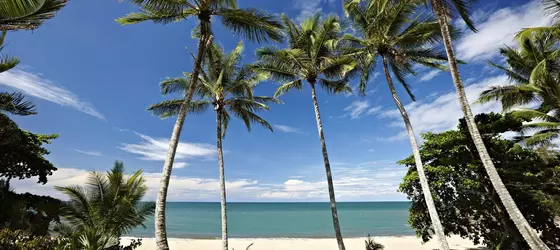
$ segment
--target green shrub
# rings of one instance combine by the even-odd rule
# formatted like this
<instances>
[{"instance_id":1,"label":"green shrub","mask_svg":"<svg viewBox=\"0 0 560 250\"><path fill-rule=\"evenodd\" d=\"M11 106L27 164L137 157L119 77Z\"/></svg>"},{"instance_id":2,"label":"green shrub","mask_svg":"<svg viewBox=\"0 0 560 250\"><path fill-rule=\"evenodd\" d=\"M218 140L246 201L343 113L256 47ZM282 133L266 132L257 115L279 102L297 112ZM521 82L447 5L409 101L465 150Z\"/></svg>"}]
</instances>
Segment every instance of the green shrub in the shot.
<instances>
[{"instance_id":1,"label":"green shrub","mask_svg":"<svg viewBox=\"0 0 560 250\"><path fill-rule=\"evenodd\" d=\"M35 236L33 237L26 235L24 231L18 230L13 231L8 229L2 229L0 232L0 249L5 250L69 250L69 248L66 248L66 241L64 238L45 236Z\"/></svg>"},{"instance_id":2,"label":"green shrub","mask_svg":"<svg viewBox=\"0 0 560 250\"><path fill-rule=\"evenodd\" d=\"M375 242L373 238L369 237L371 236L369 234L368 237L365 242L366 248L366 250L383 250L384 248L384 246L382 244Z\"/></svg>"}]
</instances>

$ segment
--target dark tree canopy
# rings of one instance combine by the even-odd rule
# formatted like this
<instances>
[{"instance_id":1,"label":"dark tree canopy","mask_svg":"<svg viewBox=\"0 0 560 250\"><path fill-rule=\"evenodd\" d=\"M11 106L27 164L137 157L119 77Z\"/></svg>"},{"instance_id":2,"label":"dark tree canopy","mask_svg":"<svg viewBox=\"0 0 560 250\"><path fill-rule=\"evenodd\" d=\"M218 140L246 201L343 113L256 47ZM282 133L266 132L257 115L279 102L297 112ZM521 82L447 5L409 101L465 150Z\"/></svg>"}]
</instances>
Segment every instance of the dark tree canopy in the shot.
<instances>
[{"instance_id":1,"label":"dark tree canopy","mask_svg":"<svg viewBox=\"0 0 560 250\"><path fill-rule=\"evenodd\" d=\"M423 135L425 142L421 150L422 157L425 162L426 174L432 187L434 198L446 234L456 234L470 239L476 243L482 243L493 249L499 246L502 249L528 249L501 203L486 174L467 129L465 121L461 119L457 130L451 130L440 133L428 133ZM510 116L490 113L477 115L475 119L489 152L500 175L516 203L533 228L542 233L542 238L551 249L558 249L560 245L560 229L555 225L554 218L559 214L560 194L560 158L557 153L552 159L543 160L535 150L523 148L511 141L503 139L499 134L509 131L519 131L523 122ZM432 236L433 232L415 166L414 160L412 156L398 162L410 168L398 191L405 193L411 201L409 222L423 240L427 242Z\"/></svg>"},{"instance_id":2,"label":"dark tree canopy","mask_svg":"<svg viewBox=\"0 0 560 250\"><path fill-rule=\"evenodd\" d=\"M27 234L35 236L40 235L48 235L49 225L53 222L60 222L59 212L63 202L57 199L47 196L34 195L29 193L21 194L17 194L10 189L9 184L5 181L0 180L0 228L5 228L13 230L21 230Z\"/></svg>"},{"instance_id":3,"label":"dark tree canopy","mask_svg":"<svg viewBox=\"0 0 560 250\"><path fill-rule=\"evenodd\" d=\"M47 176L52 174L57 168L44 157L50 153L43 145L48 144L54 139L59 136L55 134L51 135L36 134L20 129L15 122L10 119L5 115L0 113L0 176L9 179L20 179L31 178L35 176L39 177L38 183L47 183Z\"/></svg>"}]
</instances>

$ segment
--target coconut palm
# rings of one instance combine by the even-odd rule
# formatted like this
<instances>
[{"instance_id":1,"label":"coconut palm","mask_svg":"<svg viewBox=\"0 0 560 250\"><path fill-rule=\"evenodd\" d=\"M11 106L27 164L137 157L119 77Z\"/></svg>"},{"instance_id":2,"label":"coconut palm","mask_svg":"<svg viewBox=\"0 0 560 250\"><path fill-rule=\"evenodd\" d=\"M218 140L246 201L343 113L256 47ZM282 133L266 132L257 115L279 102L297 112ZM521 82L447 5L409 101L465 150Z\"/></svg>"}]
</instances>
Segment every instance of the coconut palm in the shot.
<instances>
[{"instance_id":1,"label":"coconut palm","mask_svg":"<svg viewBox=\"0 0 560 250\"><path fill-rule=\"evenodd\" d=\"M213 16L220 18L223 25L237 34L241 35L250 40L258 42L269 40L281 41L283 37L281 30L282 25L274 16L255 9L237 9L237 0L130 0L130 2L140 7L140 12L129 14L122 18L115 20L123 25L133 24L145 21L164 24L197 17L199 24L194 33L199 38L197 55L195 59L191 79L193 83L185 93L185 97L171 136L168 152L164 164L156 202L155 228L156 240L158 249L169 249L165 225L165 202L174 159L182 127L187 115L188 106L193 96L196 85L194 81L198 79L205 51L210 45L213 39L211 20Z\"/></svg>"},{"instance_id":2,"label":"coconut palm","mask_svg":"<svg viewBox=\"0 0 560 250\"><path fill-rule=\"evenodd\" d=\"M484 103L496 100L500 101L505 112L514 108L530 104L539 104L535 109L522 108L511 111L515 116L534 121L523 125L523 133L534 130L538 130L533 136L521 136L524 143L531 146L548 145L552 139L560 137L560 72L558 71L560 51L556 49L557 43L555 35L549 32L540 32L531 37L526 37L519 44L519 50L506 46L500 50L501 54L506 60L507 66L498 65L494 63L489 63L506 73L513 85L493 86L481 93L478 102Z\"/></svg>"},{"instance_id":3,"label":"coconut palm","mask_svg":"<svg viewBox=\"0 0 560 250\"><path fill-rule=\"evenodd\" d=\"M256 73L247 65L241 65L241 57L244 45L240 42L230 54L226 54L216 46L212 46L207 53L206 69L202 71L196 89L196 93L201 100L191 101L189 112L202 112L212 106L216 113L217 129L217 146L219 169L221 200L222 242L223 250L228 250L227 214L226 209L226 188L222 142L227 130L231 115L241 118L250 132L252 124L258 124L272 131L270 124L254 112L268 109L267 102L278 102L276 98L261 96L253 96L253 89L261 82L269 77L264 73ZM176 99L153 105L147 109L164 118L179 114L181 107L182 99ZM185 78L175 78L162 82L162 92L166 94L176 92L185 92L193 82Z\"/></svg>"},{"instance_id":4,"label":"coconut palm","mask_svg":"<svg viewBox=\"0 0 560 250\"><path fill-rule=\"evenodd\" d=\"M537 232L530 226L517 206L502 181L483 142L468 101L466 95L458 67L458 61L454 52L450 27L451 17L460 16L471 30L476 31L474 24L470 17L470 13L469 6L473 2L469 0L422 0L426 3L429 2L438 20L443 38L444 45L448 58L449 67L460 105L462 109L467 126L485 169L493 186L510 217L531 249L549 249L539 237Z\"/></svg>"},{"instance_id":5,"label":"coconut palm","mask_svg":"<svg viewBox=\"0 0 560 250\"><path fill-rule=\"evenodd\" d=\"M309 84L311 91L326 173L333 222L339 250L345 249L339 224L332 175L325 141L316 92L316 84L320 84L322 88L332 93L338 93L351 90L348 86L348 81L356 67L356 63L352 58L339 54L342 43L338 43L342 33L339 17L332 15L322 19L318 14L310 17L298 26L283 14L283 20L288 38L288 48L282 50L270 47L259 49L256 53L260 60L255 67L260 71L269 73L273 79L283 83L276 92L275 97L295 88L301 90L305 80Z\"/></svg>"},{"instance_id":6,"label":"coconut palm","mask_svg":"<svg viewBox=\"0 0 560 250\"><path fill-rule=\"evenodd\" d=\"M361 2L346 0L344 6L346 12L354 24L354 29L361 39L349 34L345 35L344 39L354 44L356 48L351 50L352 54L359 58L364 72L360 82L360 88L363 93L369 80L369 72L375 69L377 59L380 58L392 97L403 119L408 134L417 168L422 189L434 230L438 238L441 249L450 249L448 244L431 193L424 170L418 145L409 117L398 95L394 85L391 73L397 78L412 100L415 99L406 81L406 75L417 73L413 70L413 65L418 64L433 68L446 69L441 63L448 61L444 53L432 47L442 39L438 23L430 16L414 13L418 6L417 1L404 0L396 2L392 0L369 0Z\"/></svg>"},{"instance_id":7,"label":"coconut palm","mask_svg":"<svg viewBox=\"0 0 560 250\"><path fill-rule=\"evenodd\" d=\"M59 191L67 195L70 201L61 208L61 215L69 222L63 228L70 229L71 237L80 241L82 246L106 246L118 244L118 238L133 228L144 225L145 218L153 214L155 206L153 202L141 202L147 190L141 169L125 178L123 162L117 161L112 169L105 174L94 172L90 174L85 187L79 186L54 187Z\"/></svg>"}]
</instances>

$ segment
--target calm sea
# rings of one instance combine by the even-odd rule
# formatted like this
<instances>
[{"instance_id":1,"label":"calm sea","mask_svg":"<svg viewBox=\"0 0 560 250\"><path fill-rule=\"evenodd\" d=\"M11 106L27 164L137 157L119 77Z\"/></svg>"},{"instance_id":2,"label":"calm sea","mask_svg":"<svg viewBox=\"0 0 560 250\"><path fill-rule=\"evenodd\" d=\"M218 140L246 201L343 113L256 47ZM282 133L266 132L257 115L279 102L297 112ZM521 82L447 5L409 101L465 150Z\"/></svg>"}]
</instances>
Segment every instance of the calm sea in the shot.
<instances>
[{"instance_id":1,"label":"calm sea","mask_svg":"<svg viewBox=\"0 0 560 250\"><path fill-rule=\"evenodd\" d=\"M228 203L228 227L230 237L270 238L277 237L315 238L326 237L334 237L330 208L329 203ZM341 226L344 237L362 237L368 234L378 236L388 236L415 235L407 222L409 202L338 202L337 206ZM220 203L178 202L173 202L167 204L167 228L168 237L177 238L210 238L219 237L221 232L220 209ZM146 221L147 229L139 228L134 229L129 235L143 237L154 237L154 222L152 217Z\"/></svg>"}]
</instances>

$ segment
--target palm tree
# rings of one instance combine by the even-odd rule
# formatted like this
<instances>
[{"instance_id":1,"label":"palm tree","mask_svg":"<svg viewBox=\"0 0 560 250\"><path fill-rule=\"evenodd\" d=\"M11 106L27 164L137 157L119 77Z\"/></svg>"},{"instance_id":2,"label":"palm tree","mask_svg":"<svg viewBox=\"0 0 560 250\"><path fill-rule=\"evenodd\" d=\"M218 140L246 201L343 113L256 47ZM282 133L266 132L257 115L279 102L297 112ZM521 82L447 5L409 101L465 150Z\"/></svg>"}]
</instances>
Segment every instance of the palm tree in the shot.
<instances>
[{"instance_id":1,"label":"palm tree","mask_svg":"<svg viewBox=\"0 0 560 250\"><path fill-rule=\"evenodd\" d=\"M305 80L310 86L326 173L334 228L336 235L339 250L345 249L339 224L332 175L322 125L315 87L317 83L331 93L338 93L351 90L348 86L348 81L356 67L356 63L351 57L343 56L339 53L342 45L339 41L342 31L339 17L332 15L322 19L319 14L310 17L298 26L283 14L283 20L289 40L289 48L281 50L274 48L263 48L257 51L257 55L260 59L256 66L259 71L269 73L274 80L283 82L276 92L275 97L295 88L302 89Z\"/></svg>"},{"instance_id":2,"label":"palm tree","mask_svg":"<svg viewBox=\"0 0 560 250\"><path fill-rule=\"evenodd\" d=\"M377 58L381 58L386 79L394 101L403 119L411 144L422 189L434 230L438 238L441 249L449 250L449 247L433 199L424 170L418 145L408 114L398 96L392 79L391 72L400 82L413 101L415 99L406 81L406 75L414 74L413 65L418 64L433 68L446 69L441 63L447 60L444 54L432 47L441 39L438 23L430 16L420 14L415 16L414 12L418 6L417 2L406 0L395 2L391 0L369 0L364 3L346 0L344 6L346 12L353 22L356 33L364 38L357 38L349 34L345 35L344 39L356 45L356 49L350 50L361 62L364 73L360 82L360 88L364 94L369 78L369 72L375 69Z\"/></svg>"},{"instance_id":3,"label":"palm tree","mask_svg":"<svg viewBox=\"0 0 560 250\"><path fill-rule=\"evenodd\" d=\"M111 246L118 242L118 238L133 228L139 226L144 226L144 222L147 217L153 214L155 206L153 202L141 202L147 190L141 169L125 178L123 162L117 161L112 169L104 175L96 172L91 173L85 187L79 186L54 187L59 191L67 195L71 201L61 208L61 215L71 224L62 227L70 230L72 238L78 239L83 247L90 246Z\"/></svg>"},{"instance_id":4,"label":"palm tree","mask_svg":"<svg viewBox=\"0 0 560 250\"><path fill-rule=\"evenodd\" d=\"M283 37L281 30L282 26L273 15L254 9L237 9L236 0L180 0L129 0L134 4L141 7L140 13L132 13L122 18L115 20L123 25L133 24L145 21L151 21L164 24L194 17L198 17L199 23L195 33L199 39L197 56L195 58L191 79L192 83L187 90L170 139L169 148L164 164L156 202L155 229L157 248L163 250L169 249L165 225L165 206L168 187L175 155L182 127L186 118L189 103L192 99L200 71L205 52L212 42L213 38L211 23L212 16L220 17L223 25L237 34L242 35L250 40L258 42L269 40L280 42Z\"/></svg>"},{"instance_id":5,"label":"palm tree","mask_svg":"<svg viewBox=\"0 0 560 250\"><path fill-rule=\"evenodd\" d=\"M432 9L437 16L445 48L447 55L452 78L464 116L467 126L485 169L493 186L510 217L531 249L549 249L539 237L537 232L530 226L517 206L502 181L483 142L468 101L466 95L458 67L458 62L453 48L452 35L450 29L450 21L453 16L458 15L464 20L466 24L471 30L476 31L473 22L470 18L469 4L473 2L469 0L422 0L431 4Z\"/></svg>"},{"instance_id":6,"label":"palm tree","mask_svg":"<svg viewBox=\"0 0 560 250\"><path fill-rule=\"evenodd\" d=\"M514 85L493 86L481 93L478 102L483 103L499 100L505 112L514 108L529 104L540 104L534 109L523 108L511 111L515 116L520 117L532 122L523 125L522 133L533 130L538 130L533 136L520 136L525 144L531 146L548 145L551 140L560 136L560 90L558 65L560 53L556 48L557 40L552 32L540 32L531 37L526 37L519 44L519 50L507 46L499 50L506 60L507 66L498 65L494 63L489 64L504 71Z\"/></svg>"},{"instance_id":7,"label":"palm tree","mask_svg":"<svg viewBox=\"0 0 560 250\"><path fill-rule=\"evenodd\" d=\"M189 112L202 112L212 105L216 113L217 129L217 147L219 168L221 199L222 241L223 250L228 250L228 238L226 204L226 192L222 140L225 136L231 114L243 120L249 132L253 123L260 125L272 131L271 125L255 113L255 111L268 110L267 102L278 102L276 98L261 96L253 96L253 89L261 82L269 77L264 73L256 73L247 65L241 65L241 55L243 51L243 45L241 41L230 54L226 54L216 46L211 47L207 53L206 71L202 70L195 93L202 99L191 102ZM179 114L180 110L181 98L153 105L147 109L164 118ZM162 92L166 94L174 92L185 92L192 83L185 78L175 78L162 82Z\"/></svg>"}]
</instances>

